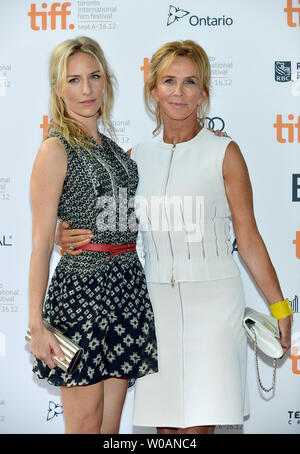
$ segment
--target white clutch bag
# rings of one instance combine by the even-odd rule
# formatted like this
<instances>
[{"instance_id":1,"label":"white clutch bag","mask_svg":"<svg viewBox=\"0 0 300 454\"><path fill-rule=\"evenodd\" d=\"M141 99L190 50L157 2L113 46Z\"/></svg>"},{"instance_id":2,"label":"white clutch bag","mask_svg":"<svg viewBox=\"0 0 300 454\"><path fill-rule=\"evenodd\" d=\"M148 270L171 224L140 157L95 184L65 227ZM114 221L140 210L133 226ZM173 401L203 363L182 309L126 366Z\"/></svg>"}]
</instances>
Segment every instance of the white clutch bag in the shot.
<instances>
[{"instance_id":1,"label":"white clutch bag","mask_svg":"<svg viewBox=\"0 0 300 454\"><path fill-rule=\"evenodd\" d=\"M283 350L280 341L280 334L278 326L278 322L275 317L258 312L246 306L243 321L243 325L247 335L254 345L258 379L260 386L265 392L268 392L275 388L276 372L276 359L280 358L283 354ZM261 350L265 354L273 359L273 380L271 388L266 389L262 384L259 371L257 349Z\"/></svg>"}]
</instances>

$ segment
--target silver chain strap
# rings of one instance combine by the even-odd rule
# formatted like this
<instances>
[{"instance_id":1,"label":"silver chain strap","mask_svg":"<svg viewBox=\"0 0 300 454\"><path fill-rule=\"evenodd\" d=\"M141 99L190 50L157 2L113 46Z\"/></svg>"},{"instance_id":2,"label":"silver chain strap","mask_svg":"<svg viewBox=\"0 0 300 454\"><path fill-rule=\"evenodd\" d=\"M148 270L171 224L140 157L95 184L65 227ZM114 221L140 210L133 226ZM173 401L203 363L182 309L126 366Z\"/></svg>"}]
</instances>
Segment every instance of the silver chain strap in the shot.
<instances>
[{"instance_id":1,"label":"silver chain strap","mask_svg":"<svg viewBox=\"0 0 300 454\"><path fill-rule=\"evenodd\" d=\"M273 362L273 369L272 386L269 388L268 389L263 386L261 380L259 370L258 359L257 346L257 342L255 330L251 327L249 327L253 333L254 335L254 349L256 361L256 365L258 381L260 386L263 391L268 392L269 392L275 388L276 374L276 360L274 357Z\"/></svg>"}]
</instances>

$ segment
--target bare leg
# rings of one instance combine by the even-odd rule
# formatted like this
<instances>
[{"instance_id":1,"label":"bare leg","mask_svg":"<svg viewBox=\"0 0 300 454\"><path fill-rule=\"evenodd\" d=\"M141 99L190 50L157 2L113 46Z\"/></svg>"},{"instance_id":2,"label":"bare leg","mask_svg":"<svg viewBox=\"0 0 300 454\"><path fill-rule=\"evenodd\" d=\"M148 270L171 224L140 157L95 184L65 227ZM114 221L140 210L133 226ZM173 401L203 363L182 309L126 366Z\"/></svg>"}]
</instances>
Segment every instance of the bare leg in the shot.
<instances>
[{"instance_id":1,"label":"bare leg","mask_svg":"<svg viewBox=\"0 0 300 454\"><path fill-rule=\"evenodd\" d=\"M157 429L157 434L178 434L178 429L176 428L160 427L158 428Z\"/></svg>"},{"instance_id":2,"label":"bare leg","mask_svg":"<svg viewBox=\"0 0 300 454\"><path fill-rule=\"evenodd\" d=\"M128 387L128 379L120 378L110 378L105 380L104 381L104 400L103 421L101 427L101 434L118 434L123 407Z\"/></svg>"},{"instance_id":3,"label":"bare leg","mask_svg":"<svg viewBox=\"0 0 300 454\"><path fill-rule=\"evenodd\" d=\"M61 387L61 395L65 418L65 423L66 427L65 432L67 434L99 434L102 421L104 396L103 389L103 381L92 385L71 387Z\"/></svg>"},{"instance_id":4,"label":"bare leg","mask_svg":"<svg viewBox=\"0 0 300 454\"><path fill-rule=\"evenodd\" d=\"M178 432L176 433L183 434L213 434L214 432L215 426L193 426L195 427L182 428L178 429Z\"/></svg>"}]
</instances>

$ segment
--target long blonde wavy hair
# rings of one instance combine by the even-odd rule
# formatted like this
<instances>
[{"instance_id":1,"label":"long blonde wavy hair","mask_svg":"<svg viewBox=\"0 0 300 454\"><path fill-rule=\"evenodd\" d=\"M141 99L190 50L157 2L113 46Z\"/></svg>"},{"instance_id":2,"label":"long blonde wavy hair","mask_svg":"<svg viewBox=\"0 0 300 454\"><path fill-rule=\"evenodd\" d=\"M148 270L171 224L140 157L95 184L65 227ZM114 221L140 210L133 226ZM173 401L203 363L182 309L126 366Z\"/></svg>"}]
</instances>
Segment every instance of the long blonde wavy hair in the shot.
<instances>
[{"instance_id":1,"label":"long blonde wavy hair","mask_svg":"<svg viewBox=\"0 0 300 454\"><path fill-rule=\"evenodd\" d=\"M89 138L80 122L69 116L63 98L63 93L66 82L68 58L72 55L79 52L88 53L94 57L99 67L104 83L104 91L102 104L97 113L97 121L101 119L104 128L110 135L114 135L114 127L111 120L111 112L114 100L114 87L116 84L116 78L110 68L102 50L98 43L89 37L81 36L81 37L66 40L58 45L51 54L49 71L51 88L50 101L50 110L51 118L49 127L59 131L73 147L79 146L88 150Z\"/></svg>"},{"instance_id":2,"label":"long blonde wavy hair","mask_svg":"<svg viewBox=\"0 0 300 454\"><path fill-rule=\"evenodd\" d=\"M150 62L149 71L144 86L144 96L146 106L149 112L155 116L156 122L156 127L153 132L154 135L160 128L162 124L162 120L159 105L157 102L153 108L153 100L151 94L151 92L155 87L159 78L164 74L173 61L178 56L182 56L190 58L195 64L199 72L201 89L205 91L207 95L207 97L203 103L198 107L198 117L201 122L203 122L209 109L210 99L210 91L211 71L209 59L203 48L195 42L191 40L184 40L182 41L175 41L166 43L159 48L153 55Z\"/></svg>"}]
</instances>

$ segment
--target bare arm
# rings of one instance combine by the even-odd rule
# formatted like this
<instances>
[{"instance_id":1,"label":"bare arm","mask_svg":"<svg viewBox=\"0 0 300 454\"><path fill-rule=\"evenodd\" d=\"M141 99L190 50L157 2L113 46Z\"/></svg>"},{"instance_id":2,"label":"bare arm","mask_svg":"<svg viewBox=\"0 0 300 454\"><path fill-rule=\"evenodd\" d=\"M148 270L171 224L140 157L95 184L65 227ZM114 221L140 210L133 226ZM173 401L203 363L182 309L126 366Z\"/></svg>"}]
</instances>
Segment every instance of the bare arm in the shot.
<instances>
[{"instance_id":1,"label":"bare arm","mask_svg":"<svg viewBox=\"0 0 300 454\"><path fill-rule=\"evenodd\" d=\"M29 276L29 327L32 331L31 352L39 358L44 360L50 367L54 367L55 365L51 358L51 352L61 357L63 354L59 348L54 336L45 329L42 320L42 309L49 276L49 265L54 243L54 235L57 217L57 208L65 177L67 164L66 153L63 146L57 138L51 138L43 142L37 154L33 167L30 185L30 189L32 208L32 237L33 245L31 254Z\"/></svg>"},{"instance_id":2,"label":"bare arm","mask_svg":"<svg viewBox=\"0 0 300 454\"><path fill-rule=\"evenodd\" d=\"M223 164L223 176L227 199L231 211L234 230L236 235L237 248L241 257L269 304L275 303L284 299L276 273L263 240L258 230L255 218L253 206L252 189L247 167L241 152L237 144L231 141L227 148ZM290 345L290 328L291 320L289 316L279 321L279 326L282 335L281 338L282 345L286 351Z\"/></svg>"}]
</instances>

